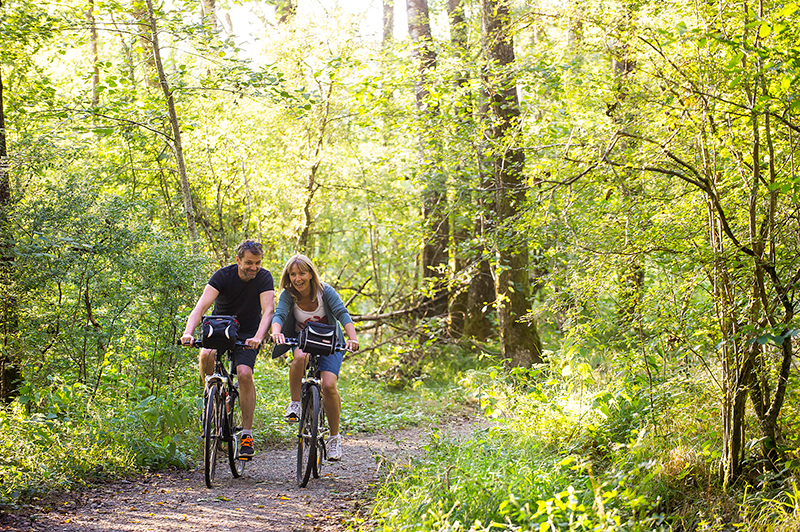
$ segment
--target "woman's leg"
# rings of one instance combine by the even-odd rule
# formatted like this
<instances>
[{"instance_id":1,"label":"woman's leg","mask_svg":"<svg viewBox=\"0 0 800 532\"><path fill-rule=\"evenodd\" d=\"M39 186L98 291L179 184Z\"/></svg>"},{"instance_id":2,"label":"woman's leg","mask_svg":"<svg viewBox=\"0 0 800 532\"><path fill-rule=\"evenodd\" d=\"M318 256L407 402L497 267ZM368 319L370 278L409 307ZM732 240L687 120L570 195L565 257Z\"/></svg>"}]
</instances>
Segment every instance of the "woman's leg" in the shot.
<instances>
[{"instance_id":1,"label":"woman's leg","mask_svg":"<svg viewBox=\"0 0 800 532\"><path fill-rule=\"evenodd\" d=\"M328 418L331 437L339 434L339 428L341 408L341 399L339 394L337 385L338 379L337 375L328 371L321 371L321 383L323 395L323 401L326 414Z\"/></svg>"},{"instance_id":2,"label":"woman's leg","mask_svg":"<svg viewBox=\"0 0 800 532\"><path fill-rule=\"evenodd\" d=\"M307 354L303 353L300 349L295 349L289 372L290 397L292 401L299 402L301 398L302 379L306 369L307 359Z\"/></svg>"}]
</instances>

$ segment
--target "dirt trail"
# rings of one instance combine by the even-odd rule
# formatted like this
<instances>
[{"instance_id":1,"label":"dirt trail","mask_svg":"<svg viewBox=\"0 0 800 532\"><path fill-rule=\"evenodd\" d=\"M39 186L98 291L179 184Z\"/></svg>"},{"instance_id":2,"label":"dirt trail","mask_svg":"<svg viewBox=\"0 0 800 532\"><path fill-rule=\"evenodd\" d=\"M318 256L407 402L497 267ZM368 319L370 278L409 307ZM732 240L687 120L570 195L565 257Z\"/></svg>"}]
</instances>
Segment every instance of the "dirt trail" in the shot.
<instances>
[{"instance_id":1,"label":"dirt trail","mask_svg":"<svg viewBox=\"0 0 800 532\"><path fill-rule=\"evenodd\" d=\"M385 471L380 459L403 460L420 451L430 430L417 428L381 434L357 434L346 437L342 462L324 462L321 478L311 480L306 488L298 488L295 479L296 455L291 448L258 449L255 459L247 465L243 479L233 479L225 461L219 465L214 489L206 489L200 467L192 471L178 470L148 475L136 480L110 482L48 501L48 505L17 514L0 514L0 530L84 532L97 531L174 531L207 530L236 532L265 531L338 531L347 529L347 524L354 515L366 516L371 493ZM456 434L471 434L475 418L452 419L445 429Z\"/></svg>"}]
</instances>

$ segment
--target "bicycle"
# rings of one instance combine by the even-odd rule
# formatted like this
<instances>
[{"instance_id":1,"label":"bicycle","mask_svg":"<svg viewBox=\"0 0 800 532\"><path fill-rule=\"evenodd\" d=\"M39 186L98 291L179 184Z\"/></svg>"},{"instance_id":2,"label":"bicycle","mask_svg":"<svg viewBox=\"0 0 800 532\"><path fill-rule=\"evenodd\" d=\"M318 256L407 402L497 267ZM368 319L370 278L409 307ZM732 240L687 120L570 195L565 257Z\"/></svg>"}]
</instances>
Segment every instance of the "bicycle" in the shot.
<instances>
[{"instance_id":1,"label":"bicycle","mask_svg":"<svg viewBox=\"0 0 800 532\"><path fill-rule=\"evenodd\" d=\"M319 478L323 459L327 459L327 452L325 444L325 439L329 434L323 400L318 363L320 355L313 353L305 353L308 357L306 375L303 379L301 391L301 412L298 431L297 466L297 482L299 487L305 487L311 477ZM299 341L294 338L285 338L285 344L295 347L299 347ZM344 351L344 345L337 344L334 351Z\"/></svg>"},{"instance_id":2,"label":"bicycle","mask_svg":"<svg viewBox=\"0 0 800 532\"><path fill-rule=\"evenodd\" d=\"M242 415L238 400L239 394L233 355L233 351L229 349L216 349L214 373L205 377L205 383L201 416L204 462L204 475L207 488L213 487L219 451L225 451L227 446L227 457L233 478L240 478L243 474L247 459L240 459L239 452L242 430ZM227 354L231 370L226 370L223 360L223 354ZM203 347L201 340L193 340L190 347ZM247 347L246 343L237 341L235 347Z\"/></svg>"}]
</instances>

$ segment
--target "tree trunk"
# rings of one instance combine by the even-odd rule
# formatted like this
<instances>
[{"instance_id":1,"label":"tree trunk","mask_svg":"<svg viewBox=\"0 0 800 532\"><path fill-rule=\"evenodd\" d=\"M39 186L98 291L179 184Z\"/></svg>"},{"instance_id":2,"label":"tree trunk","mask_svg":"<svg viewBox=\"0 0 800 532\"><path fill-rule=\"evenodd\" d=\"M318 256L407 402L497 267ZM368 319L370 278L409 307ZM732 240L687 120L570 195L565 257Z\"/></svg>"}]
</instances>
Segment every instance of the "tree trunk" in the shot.
<instances>
[{"instance_id":1,"label":"tree trunk","mask_svg":"<svg viewBox=\"0 0 800 532\"><path fill-rule=\"evenodd\" d=\"M627 2L623 7L623 12L615 24L620 30L619 40L612 46L612 54L611 67L614 80L613 101L607 105L607 114L620 129L632 133L626 117L630 112L626 106L629 79L635 68L635 62L631 55L631 47L628 40L636 31L632 26L634 18L634 6ZM618 272L617 302L617 319L621 327L631 327L639 321L644 292L645 270L642 259L632 248L626 233L623 246L630 252L630 257ZM641 194L637 184L637 172L630 169L623 169L619 174L619 192L626 203L635 203ZM619 142L618 147L630 153L635 153L639 148L632 137L627 137Z\"/></svg>"},{"instance_id":2,"label":"tree trunk","mask_svg":"<svg viewBox=\"0 0 800 532\"><path fill-rule=\"evenodd\" d=\"M491 128L488 86L488 79L484 74L483 87L480 97L479 117L483 124L481 128L483 138L478 147L478 171L480 182L475 200L479 207L479 216L474 225L474 234L480 236L480 248L475 251L475 265L468 290L467 313L463 335L483 341L495 334L495 327L488 314L494 311L494 304L496 300L496 288L490 260L490 251L485 245L492 230L496 209L494 191L493 161L490 156L491 146L490 132Z\"/></svg>"},{"instance_id":3,"label":"tree trunk","mask_svg":"<svg viewBox=\"0 0 800 532\"><path fill-rule=\"evenodd\" d=\"M216 4L215 0L200 0L200 5L203 23L214 32L217 29L216 12Z\"/></svg>"},{"instance_id":4,"label":"tree trunk","mask_svg":"<svg viewBox=\"0 0 800 532\"><path fill-rule=\"evenodd\" d=\"M467 291L467 302L466 319L463 332L464 336L474 338L480 341L486 341L494 332L494 326L489 317L489 313L496 296L495 291L495 284L492 274L490 261L482 257L478 262Z\"/></svg>"},{"instance_id":5,"label":"tree trunk","mask_svg":"<svg viewBox=\"0 0 800 532\"><path fill-rule=\"evenodd\" d=\"M0 350L0 402L7 403L19 394L20 367L14 340L18 331L18 307L14 286L14 262L13 237L9 214L11 203L9 168L4 111L2 74L0 70L0 320Z\"/></svg>"},{"instance_id":6,"label":"tree trunk","mask_svg":"<svg viewBox=\"0 0 800 532\"><path fill-rule=\"evenodd\" d=\"M472 104L468 89L468 74L463 66L469 56L467 27L464 12L463 0L448 0L447 6L450 29L450 42L459 60L458 65L459 73L453 83L455 93L460 99L456 104L456 118L455 122L457 129L455 143L468 138L474 128L472 116ZM452 234L450 255L453 259L453 279L459 278L470 262L462 247L470 238L469 221L462 219L454 213L451 218L450 225ZM469 289L458 286L451 293L448 312L448 332L451 337L461 337L464 333L468 313ZM460 159L456 161L453 173L456 181L466 184L472 182L472 173Z\"/></svg>"},{"instance_id":7,"label":"tree trunk","mask_svg":"<svg viewBox=\"0 0 800 532\"><path fill-rule=\"evenodd\" d=\"M99 90L100 74L99 67L98 40L98 34L94 14L95 4L94 0L90 0L87 15L90 31L89 39L90 51L90 57L92 64L92 89L91 104L95 107L99 105Z\"/></svg>"},{"instance_id":8,"label":"tree trunk","mask_svg":"<svg viewBox=\"0 0 800 532\"><path fill-rule=\"evenodd\" d=\"M289 22L293 19L296 12L296 6L292 0L278 0L276 7L276 18L279 24L285 24Z\"/></svg>"},{"instance_id":9,"label":"tree trunk","mask_svg":"<svg viewBox=\"0 0 800 532\"><path fill-rule=\"evenodd\" d=\"M148 11L154 58L160 84L167 102L170 123L173 133L173 148L175 155L184 198L184 207L188 232L192 247L196 251L198 237L196 228L194 206L183 154L180 129L172 92L166 77L161 59L158 33L152 0L146 0Z\"/></svg>"},{"instance_id":10,"label":"tree trunk","mask_svg":"<svg viewBox=\"0 0 800 532\"><path fill-rule=\"evenodd\" d=\"M432 303L427 309L427 315L443 315L447 313L448 301L446 297L441 297L446 289L446 269L448 265L449 223L447 212L446 177L441 168L439 146L436 135L431 133L435 131L435 122L438 115L438 106L430 95L428 75L430 71L436 68L437 57L432 47L432 41L427 0L407 0L407 10L409 34L414 44L415 57L418 63L418 76L415 86L415 99L420 118L420 167L423 175L422 212L425 231L422 258L423 277L431 281L433 289L429 299Z\"/></svg>"},{"instance_id":11,"label":"tree trunk","mask_svg":"<svg viewBox=\"0 0 800 532\"><path fill-rule=\"evenodd\" d=\"M493 171L496 193L497 232L496 236L498 257L496 283L499 328L503 355L509 365L526 367L542 362L541 343L535 323L523 321L529 310L529 255L526 239L514 235L514 223L521 211L526 198L526 185L523 173L525 156L516 133L520 115L515 78L511 73L515 59L511 32L509 0L481 0L484 47L487 65L488 86L490 99L491 137L493 144Z\"/></svg>"},{"instance_id":12,"label":"tree trunk","mask_svg":"<svg viewBox=\"0 0 800 532\"><path fill-rule=\"evenodd\" d=\"M144 55L143 60L144 73L143 74L145 82L148 87L155 88L159 87L159 79L153 49L153 45L151 37L152 33L148 7L144 0L133 0L132 7L132 16L137 22L137 37Z\"/></svg>"},{"instance_id":13,"label":"tree trunk","mask_svg":"<svg viewBox=\"0 0 800 532\"><path fill-rule=\"evenodd\" d=\"M394 0L383 0L382 5L382 44L385 49L393 40L394 34Z\"/></svg>"}]
</instances>

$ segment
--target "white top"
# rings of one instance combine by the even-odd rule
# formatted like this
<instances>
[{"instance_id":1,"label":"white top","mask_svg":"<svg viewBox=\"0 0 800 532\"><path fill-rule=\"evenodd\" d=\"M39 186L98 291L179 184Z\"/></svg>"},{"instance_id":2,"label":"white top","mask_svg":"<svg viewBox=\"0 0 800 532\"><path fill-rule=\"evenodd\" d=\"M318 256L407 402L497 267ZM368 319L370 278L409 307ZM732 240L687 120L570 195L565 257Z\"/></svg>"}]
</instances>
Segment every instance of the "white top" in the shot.
<instances>
[{"instance_id":1,"label":"white top","mask_svg":"<svg viewBox=\"0 0 800 532\"><path fill-rule=\"evenodd\" d=\"M293 306L293 311L296 322L296 332L300 332L306 325L309 322L328 323L325 309L322 298L322 293L317 293L317 300L318 304L315 310L311 311L306 311L301 308L295 303Z\"/></svg>"}]
</instances>

